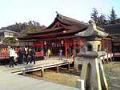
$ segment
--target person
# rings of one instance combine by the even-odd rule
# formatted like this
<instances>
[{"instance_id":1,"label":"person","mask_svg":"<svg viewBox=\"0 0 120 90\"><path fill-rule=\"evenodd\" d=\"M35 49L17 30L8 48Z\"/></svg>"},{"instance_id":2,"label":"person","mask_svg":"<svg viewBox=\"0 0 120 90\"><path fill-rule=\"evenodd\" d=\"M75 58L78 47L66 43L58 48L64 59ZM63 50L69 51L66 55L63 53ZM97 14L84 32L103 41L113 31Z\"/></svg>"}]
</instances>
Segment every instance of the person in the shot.
<instances>
[{"instance_id":1,"label":"person","mask_svg":"<svg viewBox=\"0 0 120 90\"><path fill-rule=\"evenodd\" d=\"M49 58L51 54L51 50L49 48L47 51L47 55Z\"/></svg>"},{"instance_id":2,"label":"person","mask_svg":"<svg viewBox=\"0 0 120 90\"><path fill-rule=\"evenodd\" d=\"M28 60L27 61L28 54L28 47L25 47L24 50L24 60L27 64Z\"/></svg>"},{"instance_id":3,"label":"person","mask_svg":"<svg viewBox=\"0 0 120 90\"><path fill-rule=\"evenodd\" d=\"M30 61L31 64L33 62L35 65L35 50L33 48L29 48L31 49L28 49L28 53L27 60L27 65Z\"/></svg>"},{"instance_id":4,"label":"person","mask_svg":"<svg viewBox=\"0 0 120 90\"><path fill-rule=\"evenodd\" d=\"M27 51L27 59L26 63L27 65L30 61L31 63L31 59L30 50L32 49L28 48Z\"/></svg>"},{"instance_id":5,"label":"person","mask_svg":"<svg viewBox=\"0 0 120 90\"><path fill-rule=\"evenodd\" d=\"M18 58L17 51L14 49L13 53L14 57L14 64L17 65Z\"/></svg>"},{"instance_id":6,"label":"person","mask_svg":"<svg viewBox=\"0 0 120 90\"><path fill-rule=\"evenodd\" d=\"M62 56L63 50L61 48L59 51L59 59L62 60Z\"/></svg>"},{"instance_id":7,"label":"person","mask_svg":"<svg viewBox=\"0 0 120 90\"><path fill-rule=\"evenodd\" d=\"M70 58L72 55L72 47L70 47L67 49L68 55Z\"/></svg>"},{"instance_id":8,"label":"person","mask_svg":"<svg viewBox=\"0 0 120 90\"><path fill-rule=\"evenodd\" d=\"M26 61L26 52L24 47L23 46L22 51L23 56L22 63L24 64Z\"/></svg>"},{"instance_id":9,"label":"person","mask_svg":"<svg viewBox=\"0 0 120 90\"><path fill-rule=\"evenodd\" d=\"M24 48L20 48L18 52L18 56L19 56L18 60L20 64L23 64L25 61L25 57L26 57L25 53L25 49Z\"/></svg>"},{"instance_id":10,"label":"person","mask_svg":"<svg viewBox=\"0 0 120 90\"><path fill-rule=\"evenodd\" d=\"M9 52L8 50L9 54L9 67L14 67L14 55L15 57L14 53L15 55L15 50L11 47L9 47Z\"/></svg>"},{"instance_id":11,"label":"person","mask_svg":"<svg viewBox=\"0 0 120 90\"><path fill-rule=\"evenodd\" d=\"M31 59L34 64L35 64L35 52L34 48L31 48Z\"/></svg>"},{"instance_id":12,"label":"person","mask_svg":"<svg viewBox=\"0 0 120 90\"><path fill-rule=\"evenodd\" d=\"M18 51L18 63L21 64L21 50L22 52L21 48L21 46Z\"/></svg>"}]
</instances>

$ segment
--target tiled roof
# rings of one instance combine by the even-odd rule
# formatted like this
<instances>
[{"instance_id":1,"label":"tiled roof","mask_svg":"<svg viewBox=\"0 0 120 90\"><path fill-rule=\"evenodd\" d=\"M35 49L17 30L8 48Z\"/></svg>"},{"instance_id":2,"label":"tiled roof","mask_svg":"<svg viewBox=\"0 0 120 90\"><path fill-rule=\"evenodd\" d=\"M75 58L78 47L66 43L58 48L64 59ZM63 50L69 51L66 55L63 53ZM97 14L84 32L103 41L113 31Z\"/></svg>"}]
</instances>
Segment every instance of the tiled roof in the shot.
<instances>
[{"instance_id":1,"label":"tiled roof","mask_svg":"<svg viewBox=\"0 0 120 90\"><path fill-rule=\"evenodd\" d=\"M83 30L82 29L87 27L89 25L83 22L81 22L75 19L68 17L62 15L57 13L57 15L53 23L46 28L51 28L56 22L57 21L61 23L62 25L63 23L63 27L66 29L68 29L77 30L75 29L79 30Z\"/></svg>"},{"instance_id":2,"label":"tiled roof","mask_svg":"<svg viewBox=\"0 0 120 90\"><path fill-rule=\"evenodd\" d=\"M112 25L108 25L104 26L105 31L110 34L113 35L119 35L120 37L120 24L110 24Z\"/></svg>"},{"instance_id":3,"label":"tiled roof","mask_svg":"<svg viewBox=\"0 0 120 90\"><path fill-rule=\"evenodd\" d=\"M57 15L54 21L52 21L54 22L50 24L46 29L42 30L41 31L37 33L32 33L28 35L40 35L44 34L44 35L48 33L52 33L51 34L56 32L60 33L63 32L61 33L66 34L77 33L86 29L87 27L88 29L88 24L84 23L74 19L64 16L60 14L57 14ZM62 25L58 27L54 27L55 24L59 22L60 24ZM66 33L63 33L64 30L67 30Z\"/></svg>"}]
</instances>

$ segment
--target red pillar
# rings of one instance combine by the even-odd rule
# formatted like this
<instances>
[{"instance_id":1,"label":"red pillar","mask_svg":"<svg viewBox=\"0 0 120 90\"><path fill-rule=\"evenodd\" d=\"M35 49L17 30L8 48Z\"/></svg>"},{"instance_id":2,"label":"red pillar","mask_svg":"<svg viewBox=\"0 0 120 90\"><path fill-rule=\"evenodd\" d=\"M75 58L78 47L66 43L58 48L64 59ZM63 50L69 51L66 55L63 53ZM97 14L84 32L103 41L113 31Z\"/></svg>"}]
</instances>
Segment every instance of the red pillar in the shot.
<instances>
[{"instance_id":1,"label":"red pillar","mask_svg":"<svg viewBox=\"0 0 120 90\"><path fill-rule=\"evenodd\" d=\"M73 39L73 59L76 55L76 43Z\"/></svg>"},{"instance_id":2,"label":"red pillar","mask_svg":"<svg viewBox=\"0 0 120 90\"><path fill-rule=\"evenodd\" d=\"M68 43L65 39L65 45L64 43L65 51L65 57L68 58L68 52L67 51L68 47Z\"/></svg>"}]
</instances>

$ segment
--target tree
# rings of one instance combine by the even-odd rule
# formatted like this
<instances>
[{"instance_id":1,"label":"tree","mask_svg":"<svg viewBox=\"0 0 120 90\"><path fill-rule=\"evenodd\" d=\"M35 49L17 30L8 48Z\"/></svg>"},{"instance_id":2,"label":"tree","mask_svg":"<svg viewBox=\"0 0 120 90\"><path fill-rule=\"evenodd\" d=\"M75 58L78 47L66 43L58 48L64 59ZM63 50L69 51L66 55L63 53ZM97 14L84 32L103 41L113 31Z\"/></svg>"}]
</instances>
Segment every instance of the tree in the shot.
<instances>
[{"instance_id":1,"label":"tree","mask_svg":"<svg viewBox=\"0 0 120 90\"><path fill-rule=\"evenodd\" d=\"M107 24L107 22L106 18L104 14L101 14L99 17L98 12L94 7L93 12L92 14L91 12L91 16L92 20L94 20L97 26L103 27L102 26Z\"/></svg>"},{"instance_id":2,"label":"tree","mask_svg":"<svg viewBox=\"0 0 120 90\"><path fill-rule=\"evenodd\" d=\"M110 24L115 24L117 19L117 16L114 9L112 7L111 13L109 19L110 17Z\"/></svg>"},{"instance_id":3,"label":"tree","mask_svg":"<svg viewBox=\"0 0 120 90\"><path fill-rule=\"evenodd\" d=\"M102 27L103 26L107 24L107 22L106 18L104 14L101 14L98 18L98 26Z\"/></svg>"},{"instance_id":4,"label":"tree","mask_svg":"<svg viewBox=\"0 0 120 90\"><path fill-rule=\"evenodd\" d=\"M33 21L29 21L28 24L28 25L25 30L26 30L27 33L34 33L40 31L38 30L40 26L38 22Z\"/></svg>"},{"instance_id":5,"label":"tree","mask_svg":"<svg viewBox=\"0 0 120 90\"><path fill-rule=\"evenodd\" d=\"M93 9L93 13L91 13L91 18L96 22L94 23L98 24L98 12L94 7Z\"/></svg>"},{"instance_id":6,"label":"tree","mask_svg":"<svg viewBox=\"0 0 120 90\"><path fill-rule=\"evenodd\" d=\"M6 37L3 39L3 43L8 45L15 44L16 43L16 39L13 37Z\"/></svg>"},{"instance_id":7,"label":"tree","mask_svg":"<svg viewBox=\"0 0 120 90\"><path fill-rule=\"evenodd\" d=\"M28 29L28 31L32 32L36 32L37 29L37 32L39 28L42 28L39 23L40 22L32 21L28 21L30 22L18 23L5 27L0 28L4 30L6 29L11 30L16 32L20 32L24 30Z\"/></svg>"}]
</instances>

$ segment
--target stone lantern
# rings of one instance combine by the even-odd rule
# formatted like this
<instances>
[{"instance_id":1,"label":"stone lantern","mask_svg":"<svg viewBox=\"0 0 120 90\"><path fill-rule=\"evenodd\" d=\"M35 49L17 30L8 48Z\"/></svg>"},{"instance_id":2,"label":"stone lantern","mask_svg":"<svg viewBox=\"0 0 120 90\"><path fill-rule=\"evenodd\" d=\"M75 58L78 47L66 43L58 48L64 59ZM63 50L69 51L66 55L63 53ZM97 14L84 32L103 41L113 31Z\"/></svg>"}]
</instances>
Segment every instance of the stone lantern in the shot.
<instances>
[{"instance_id":1,"label":"stone lantern","mask_svg":"<svg viewBox=\"0 0 120 90\"><path fill-rule=\"evenodd\" d=\"M80 76L80 81L79 79L76 83L76 87L80 88L80 90L108 90L108 87L104 72L102 62L99 58L98 56L99 56L97 52L95 51L93 51L93 47L92 44L88 43L86 43L81 49L80 47L80 52L78 53L76 59L75 57L74 65L76 70L78 70L78 67L80 63L82 66L82 68Z\"/></svg>"}]
</instances>

